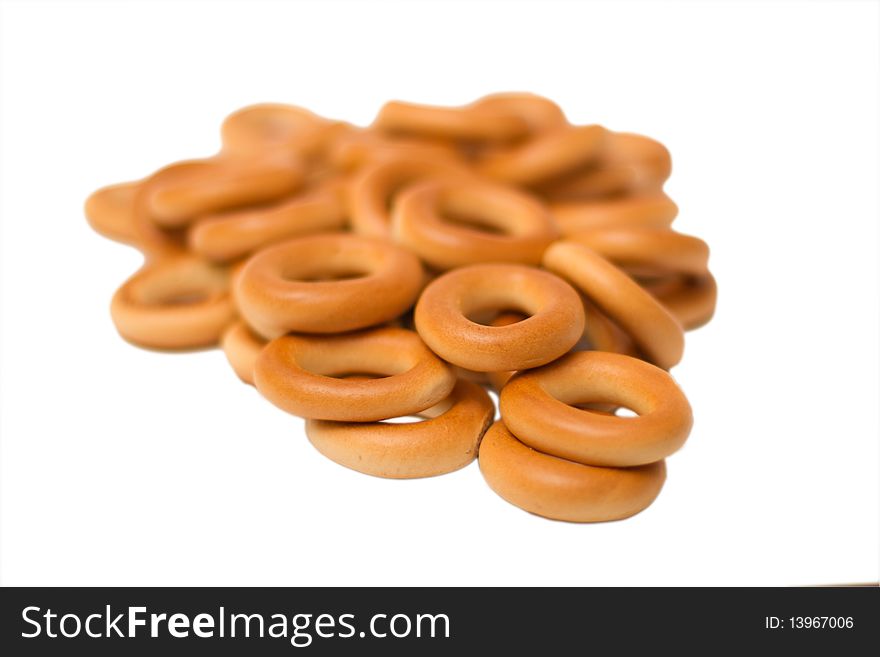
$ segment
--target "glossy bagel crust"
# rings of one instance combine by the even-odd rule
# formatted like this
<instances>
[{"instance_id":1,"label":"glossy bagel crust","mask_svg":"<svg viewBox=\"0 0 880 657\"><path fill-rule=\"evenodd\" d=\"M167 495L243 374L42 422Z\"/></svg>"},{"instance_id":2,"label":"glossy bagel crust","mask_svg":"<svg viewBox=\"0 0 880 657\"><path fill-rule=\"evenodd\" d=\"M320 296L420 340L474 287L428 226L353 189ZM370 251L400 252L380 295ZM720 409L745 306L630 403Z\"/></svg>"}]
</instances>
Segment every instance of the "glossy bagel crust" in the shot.
<instances>
[{"instance_id":1,"label":"glossy bagel crust","mask_svg":"<svg viewBox=\"0 0 880 657\"><path fill-rule=\"evenodd\" d=\"M474 109L500 113L519 117L528 127L530 134L540 133L567 125L568 122L563 111L555 102L536 94L520 92L505 92L486 95L471 104Z\"/></svg>"},{"instance_id":2,"label":"glossy bagel crust","mask_svg":"<svg viewBox=\"0 0 880 657\"><path fill-rule=\"evenodd\" d=\"M244 107L229 115L220 127L224 151L236 154L256 154L280 148L292 149L298 145L329 122L325 119L304 108L291 105L272 103L264 103Z\"/></svg>"},{"instance_id":3,"label":"glossy bagel crust","mask_svg":"<svg viewBox=\"0 0 880 657\"><path fill-rule=\"evenodd\" d=\"M588 465L620 467L642 465L663 459L678 450L688 437L693 421L690 405L682 392L668 373L641 360L624 355L593 351L572 353L544 367L520 373L507 382L500 395L500 411L507 427L520 441L541 452ZM638 415L632 418L598 414L575 407L584 404L610 404L632 410Z\"/></svg>"},{"instance_id":4,"label":"glossy bagel crust","mask_svg":"<svg viewBox=\"0 0 880 657\"><path fill-rule=\"evenodd\" d=\"M347 212L341 182L335 185L327 185L302 195L298 195L270 207L260 207L206 216L200 219L191 229L188 235L188 245L192 251L215 262L230 262L244 257L268 245L301 235L340 230L347 224Z\"/></svg>"},{"instance_id":5,"label":"glossy bagel crust","mask_svg":"<svg viewBox=\"0 0 880 657\"><path fill-rule=\"evenodd\" d=\"M254 381L253 371L256 360L267 342L251 330L245 322L239 320L230 325L223 333L220 344L228 361L236 374L243 382L253 385Z\"/></svg>"},{"instance_id":6,"label":"glossy bagel crust","mask_svg":"<svg viewBox=\"0 0 880 657\"><path fill-rule=\"evenodd\" d=\"M481 106L477 103L461 107L447 107L433 106L397 101L390 101L383 106L375 119L373 127L386 133L411 135L429 138L471 142L504 142L524 136L529 130L529 124L516 112L507 107L494 107L490 104Z\"/></svg>"},{"instance_id":7,"label":"glossy bagel crust","mask_svg":"<svg viewBox=\"0 0 880 657\"><path fill-rule=\"evenodd\" d=\"M591 248L638 278L639 272L648 272L656 279L655 283L642 283L686 329L696 328L709 320L714 313L717 291L714 279L708 269L709 249L706 243L698 238L662 228L634 227L618 227L584 231L569 238Z\"/></svg>"},{"instance_id":8,"label":"glossy bagel crust","mask_svg":"<svg viewBox=\"0 0 880 657\"><path fill-rule=\"evenodd\" d=\"M703 276L708 270L709 250L707 244L701 239L664 228L630 227L609 227L583 231L568 238L571 241L583 244L600 254L620 267L629 270L647 269L665 273L677 273L696 276Z\"/></svg>"},{"instance_id":9,"label":"glossy bagel crust","mask_svg":"<svg viewBox=\"0 0 880 657\"><path fill-rule=\"evenodd\" d=\"M437 278L426 287L416 306L415 323L417 330L430 348L447 361L468 369L485 372L525 369L542 365L557 358L569 350L581 337L584 327L583 306L576 291L564 281L550 273L526 266L505 264L483 264L455 269ZM515 310L527 315L528 319L506 326L485 326L471 321L468 316L485 310L504 311Z\"/></svg>"},{"instance_id":10,"label":"glossy bagel crust","mask_svg":"<svg viewBox=\"0 0 880 657\"><path fill-rule=\"evenodd\" d=\"M310 441L323 455L340 464L357 471L375 476L398 479L436 476L460 469L475 459L481 438L494 417L494 405L485 390L474 383L459 381L445 402L449 407L441 414L421 422L403 423L373 422L369 423L339 422L312 419L306 422L306 432Z\"/></svg>"},{"instance_id":11,"label":"glossy bagel crust","mask_svg":"<svg viewBox=\"0 0 880 657\"><path fill-rule=\"evenodd\" d=\"M146 200L153 221L164 228L175 228L188 225L198 216L277 200L293 192L303 184L303 169L293 157L276 155L245 157L219 155L211 158L180 162L162 169L151 177L149 195Z\"/></svg>"},{"instance_id":12,"label":"glossy bagel crust","mask_svg":"<svg viewBox=\"0 0 880 657\"><path fill-rule=\"evenodd\" d=\"M96 232L112 240L138 247L140 242L139 236L134 222L135 200L143 181L134 181L110 185L97 190L89 196L85 203L85 214L90 225Z\"/></svg>"},{"instance_id":13,"label":"glossy bagel crust","mask_svg":"<svg viewBox=\"0 0 880 657\"><path fill-rule=\"evenodd\" d=\"M348 201L351 226L353 231L363 235L387 238L391 235L391 212L394 206L395 197L404 189L420 181L451 176L467 176L463 169L448 159L429 159L417 156L410 155L384 159L364 167L353 179L349 188Z\"/></svg>"},{"instance_id":14,"label":"glossy bagel crust","mask_svg":"<svg viewBox=\"0 0 880 657\"><path fill-rule=\"evenodd\" d=\"M491 179L510 184L529 186L538 184L549 179L556 178L596 161L600 154L607 130L594 124L585 126L565 126L543 133L509 149L499 150L481 160L478 166L480 172Z\"/></svg>"},{"instance_id":15,"label":"glossy bagel crust","mask_svg":"<svg viewBox=\"0 0 880 657\"><path fill-rule=\"evenodd\" d=\"M528 195L512 188L476 180L434 180L414 185L398 196L392 216L392 234L395 240L415 252L431 267L441 270L488 262L506 262L538 265L544 251L558 236L555 226L543 205ZM497 233L451 222L448 216L468 218L495 229Z\"/></svg>"},{"instance_id":16,"label":"glossy bagel crust","mask_svg":"<svg viewBox=\"0 0 880 657\"><path fill-rule=\"evenodd\" d=\"M498 393L516 372L516 370L505 370L487 373L488 381ZM504 312L495 317L491 322L491 326L510 326L527 318L520 313L512 312Z\"/></svg>"},{"instance_id":17,"label":"glossy bagel crust","mask_svg":"<svg viewBox=\"0 0 880 657\"><path fill-rule=\"evenodd\" d=\"M185 349L215 345L226 327L234 320L235 314L228 290L228 273L226 269L217 267L189 255L149 262L123 284L114 295L111 304L111 315L119 333L127 340L141 346L159 349Z\"/></svg>"},{"instance_id":18,"label":"glossy bagel crust","mask_svg":"<svg viewBox=\"0 0 880 657\"><path fill-rule=\"evenodd\" d=\"M684 351L684 338L682 326L661 304L626 273L585 245L568 240L555 242L545 253L543 263L546 268L571 282L610 319L627 333L650 361L665 369L672 367L680 361Z\"/></svg>"},{"instance_id":19,"label":"glossy bagel crust","mask_svg":"<svg viewBox=\"0 0 880 657\"><path fill-rule=\"evenodd\" d=\"M450 368L427 348L415 332L397 328L379 328L367 331L329 336L286 335L271 341L257 358L254 369L255 385L263 396L283 410L305 418L357 422L369 422L416 414L440 402L450 394L456 380ZM367 379L355 378L334 378L352 374L380 375L384 378Z\"/></svg>"},{"instance_id":20,"label":"glossy bagel crust","mask_svg":"<svg viewBox=\"0 0 880 657\"><path fill-rule=\"evenodd\" d=\"M585 315L585 329L582 344L584 349L576 348L575 351L586 350L601 351L635 356L639 356L639 351L632 339L589 300L583 299Z\"/></svg>"},{"instance_id":21,"label":"glossy bagel crust","mask_svg":"<svg viewBox=\"0 0 880 657\"><path fill-rule=\"evenodd\" d=\"M633 226L660 227L668 227L678 215L678 207L665 193L659 192L651 194L646 194L616 198L549 203L549 210L561 234L565 236L575 235L585 231L604 228L619 228Z\"/></svg>"},{"instance_id":22,"label":"glossy bagel crust","mask_svg":"<svg viewBox=\"0 0 880 657\"><path fill-rule=\"evenodd\" d=\"M549 201L567 201L603 198L624 194L658 193L671 172L671 158L667 149L657 141L641 135L629 133L609 132L603 143L603 152L594 163L541 185L541 191Z\"/></svg>"},{"instance_id":23,"label":"glossy bagel crust","mask_svg":"<svg viewBox=\"0 0 880 657\"><path fill-rule=\"evenodd\" d=\"M367 130L351 132L339 138L333 145L328 154L329 164L338 170L344 172L351 172L359 170L366 166L394 159L446 160L454 162L460 159L460 151L452 144L441 140L385 135Z\"/></svg>"},{"instance_id":24,"label":"glossy bagel crust","mask_svg":"<svg viewBox=\"0 0 880 657\"><path fill-rule=\"evenodd\" d=\"M479 464L482 475L492 490L508 502L534 514L548 518L572 522L597 522L621 519L632 516L649 506L659 493L666 479L665 461L629 468L612 468L589 466L541 453L525 445L514 437L501 421L497 421L486 433L480 445Z\"/></svg>"},{"instance_id":25,"label":"glossy bagel crust","mask_svg":"<svg viewBox=\"0 0 880 657\"><path fill-rule=\"evenodd\" d=\"M265 249L251 257L236 278L234 294L241 316L260 334L270 339L291 331L313 333L332 333L360 329L392 320L412 306L423 284L423 270L417 258L408 251L382 240L348 234L325 234L296 238ZM325 276L356 276L339 280L319 280Z\"/></svg>"},{"instance_id":26,"label":"glossy bagel crust","mask_svg":"<svg viewBox=\"0 0 880 657\"><path fill-rule=\"evenodd\" d=\"M672 276L670 281L660 280L655 284L643 283L644 287L660 301L668 311L676 317L686 330L691 330L701 327L711 320L715 312L717 301L717 284L713 275L708 270L704 275L691 277L687 276Z\"/></svg>"}]
</instances>

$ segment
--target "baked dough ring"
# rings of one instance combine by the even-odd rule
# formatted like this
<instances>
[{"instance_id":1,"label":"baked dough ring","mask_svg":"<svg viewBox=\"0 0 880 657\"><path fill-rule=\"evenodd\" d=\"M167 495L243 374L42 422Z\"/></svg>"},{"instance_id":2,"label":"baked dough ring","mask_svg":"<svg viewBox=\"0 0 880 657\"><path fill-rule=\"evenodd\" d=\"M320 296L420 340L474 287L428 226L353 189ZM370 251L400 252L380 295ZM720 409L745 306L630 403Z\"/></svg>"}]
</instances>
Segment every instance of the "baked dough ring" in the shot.
<instances>
[{"instance_id":1,"label":"baked dough ring","mask_svg":"<svg viewBox=\"0 0 880 657\"><path fill-rule=\"evenodd\" d=\"M545 253L543 263L545 267L571 282L610 319L628 334L649 360L664 369L669 369L680 361L684 351L684 338L682 326L660 303L627 274L597 253L582 244L567 240L562 240L552 245Z\"/></svg>"},{"instance_id":2,"label":"baked dough ring","mask_svg":"<svg viewBox=\"0 0 880 657\"><path fill-rule=\"evenodd\" d=\"M150 193L146 201L152 219L159 225L166 228L178 228L190 224L197 216L274 201L291 193L300 187L303 181L303 169L292 156L273 154L249 157L219 156L205 159L180 162L160 170L150 178Z\"/></svg>"},{"instance_id":3,"label":"baked dough ring","mask_svg":"<svg viewBox=\"0 0 880 657\"><path fill-rule=\"evenodd\" d=\"M652 282L640 281L644 287L660 301L679 321L687 329L695 328L707 322L714 313L717 291L715 281L708 269L709 248L702 239L661 228L631 228L597 229L582 232L569 239L586 245L629 272L638 279L639 273L646 271L656 280Z\"/></svg>"},{"instance_id":4,"label":"baked dough ring","mask_svg":"<svg viewBox=\"0 0 880 657\"><path fill-rule=\"evenodd\" d=\"M631 468L611 468L588 466L538 452L520 442L511 434L502 421L498 421L488 430L481 443L479 454L479 466L484 478L492 490L508 502L534 514L548 518L572 522L597 522L621 519L632 516L649 506L656 498L665 482L666 470L664 461Z\"/></svg>"},{"instance_id":5,"label":"baked dough ring","mask_svg":"<svg viewBox=\"0 0 880 657\"><path fill-rule=\"evenodd\" d=\"M143 181L121 183L104 187L91 194L85 202L85 213L90 226L98 233L112 240L133 246L137 248L140 244L139 235L134 223L135 201Z\"/></svg>"},{"instance_id":6,"label":"baked dough ring","mask_svg":"<svg viewBox=\"0 0 880 657\"><path fill-rule=\"evenodd\" d=\"M413 305L423 285L423 269L414 255L394 244L377 239L340 233L300 237L262 250L249 259L236 279L234 294L241 315L258 333L270 339L291 331L314 333L332 333L359 329L389 321L403 313ZM337 280L319 280L327 276L353 276Z\"/></svg>"},{"instance_id":7,"label":"baked dough ring","mask_svg":"<svg viewBox=\"0 0 880 657\"><path fill-rule=\"evenodd\" d=\"M386 159L365 167L353 180L349 192L349 210L351 225L354 232L364 235L387 238L391 236L391 211L393 207L395 195L408 186L426 179L451 176L462 177L469 175L459 166L446 159L427 159L410 155Z\"/></svg>"},{"instance_id":8,"label":"baked dough ring","mask_svg":"<svg viewBox=\"0 0 880 657\"><path fill-rule=\"evenodd\" d=\"M498 393L516 372L516 370L502 370L504 371L491 372L487 374L489 382ZM524 320L527 317L517 312L505 312L500 314L491 321L491 325L497 327L504 326L508 326Z\"/></svg>"},{"instance_id":9,"label":"baked dough ring","mask_svg":"<svg viewBox=\"0 0 880 657\"><path fill-rule=\"evenodd\" d=\"M577 344L573 347L573 351L594 350L635 356L639 355L638 351L630 338L617 326L600 312L596 306L586 299L582 299L585 317L584 334ZM517 371L514 370L487 373L488 382L499 392ZM526 319L522 314L509 312L500 314L491 321L491 326L506 326ZM616 408L608 405L602 405L603 409Z\"/></svg>"},{"instance_id":10,"label":"baked dough ring","mask_svg":"<svg viewBox=\"0 0 880 657\"><path fill-rule=\"evenodd\" d=\"M140 346L159 349L185 349L209 346L216 344L225 328L233 321L235 314L228 291L228 271L191 256L177 256L149 262L121 286L114 295L111 304L111 315L119 333L127 340Z\"/></svg>"},{"instance_id":11,"label":"baked dough ring","mask_svg":"<svg viewBox=\"0 0 880 657\"><path fill-rule=\"evenodd\" d=\"M257 359L254 369L255 385L264 397L284 411L307 418L342 421L369 422L416 414L446 399L456 382L451 369L432 353L415 332L397 328L379 328L356 333L326 336L286 335L271 341ZM385 377L372 379L351 379L333 378L352 374L371 374Z\"/></svg>"},{"instance_id":12,"label":"baked dough ring","mask_svg":"<svg viewBox=\"0 0 880 657\"><path fill-rule=\"evenodd\" d=\"M589 350L600 351L635 356L639 356L639 351L630 337L618 326L601 312L589 299L583 298L585 317L585 329L582 342L584 349L577 347L575 351Z\"/></svg>"},{"instance_id":13,"label":"baked dough ring","mask_svg":"<svg viewBox=\"0 0 880 657\"><path fill-rule=\"evenodd\" d=\"M624 269L636 272L647 269L665 273L674 273L695 276L703 276L708 270L709 247L702 239L663 228L627 227L609 227L581 232L568 238L571 241L583 244L595 251Z\"/></svg>"},{"instance_id":14,"label":"baked dough ring","mask_svg":"<svg viewBox=\"0 0 880 657\"><path fill-rule=\"evenodd\" d=\"M476 180L437 180L419 183L398 196L392 216L392 233L395 240L412 250L430 266L439 270L487 262L508 262L539 265L544 250L559 236L552 221L543 205L528 195L511 188ZM450 217L462 217L497 230L498 234L450 221Z\"/></svg>"},{"instance_id":15,"label":"baked dough ring","mask_svg":"<svg viewBox=\"0 0 880 657\"><path fill-rule=\"evenodd\" d=\"M553 203L549 204L549 211L562 235L567 236L594 229L637 226L654 227L669 227L678 214L678 207L665 193L658 192L651 194L643 194L616 198Z\"/></svg>"},{"instance_id":16,"label":"baked dough ring","mask_svg":"<svg viewBox=\"0 0 880 657\"><path fill-rule=\"evenodd\" d=\"M507 382L500 395L500 411L507 427L521 442L544 453L589 465L626 467L645 464L661 460L678 450L688 437L693 421L691 408L683 393L668 373L641 360L624 355L593 351L572 353L544 367L520 373ZM638 417L621 417L600 415L574 407L586 404L608 404L633 410Z\"/></svg>"},{"instance_id":17,"label":"baked dough ring","mask_svg":"<svg viewBox=\"0 0 880 657\"><path fill-rule=\"evenodd\" d=\"M224 151L250 154L264 151L281 146L289 146L299 141L303 135L314 130L326 122L323 118L304 108L290 105L271 103L263 103L244 107L230 114L222 123L221 132Z\"/></svg>"},{"instance_id":18,"label":"baked dough ring","mask_svg":"<svg viewBox=\"0 0 880 657\"><path fill-rule=\"evenodd\" d=\"M666 279L660 279L653 283L642 283L643 287L656 297L670 313L676 317L686 330L691 330L701 327L711 320L714 315L717 301L717 286L715 277L707 270L704 275L691 277L687 276L673 276Z\"/></svg>"},{"instance_id":19,"label":"baked dough ring","mask_svg":"<svg viewBox=\"0 0 880 657\"><path fill-rule=\"evenodd\" d=\"M329 163L339 170L350 172L368 165L391 159L399 159L446 160L455 161L460 159L460 153L454 145L442 141L404 137L396 137L380 134L374 131L362 130L349 133L336 141L328 154Z\"/></svg>"},{"instance_id":20,"label":"baked dough ring","mask_svg":"<svg viewBox=\"0 0 880 657\"><path fill-rule=\"evenodd\" d=\"M318 451L335 462L356 471L380 477L400 479L435 476L455 471L467 465L476 458L480 440L493 419L494 405L484 389L473 383L459 380L446 402L450 406L441 415L420 422L404 423L368 423L336 422L312 419L306 422L306 434Z\"/></svg>"},{"instance_id":21,"label":"baked dough ring","mask_svg":"<svg viewBox=\"0 0 880 657\"><path fill-rule=\"evenodd\" d=\"M348 220L343 188L343 184L340 180L334 184L327 184L311 192L290 199L269 207L261 207L207 216L199 220L191 229L188 235L188 243L192 251L214 262L228 262L242 258L266 246L297 236L343 229Z\"/></svg>"},{"instance_id":22,"label":"baked dough ring","mask_svg":"<svg viewBox=\"0 0 880 657\"><path fill-rule=\"evenodd\" d=\"M517 116L527 124L530 133L538 133L567 125L567 120L563 111L557 104L546 98L536 94L512 92L491 94L480 98L472 104L473 109L495 112Z\"/></svg>"},{"instance_id":23,"label":"baked dough ring","mask_svg":"<svg viewBox=\"0 0 880 657\"><path fill-rule=\"evenodd\" d=\"M536 136L519 145L491 153L481 160L477 168L483 175L501 182L523 186L537 185L544 181L562 176L596 161L600 155L607 131L599 125L586 125L584 126L564 126Z\"/></svg>"},{"instance_id":24,"label":"baked dough ring","mask_svg":"<svg viewBox=\"0 0 880 657\"><path fill-rule=\"evenodd\" d=\"M659 192L671 173L671 157L668 150L660 143L645 136L629 133L609 133L604 141L603 153L595 163L542 185L543 194L551 201L566 201L601 198L615 195L652 192Z\"/></svg>"},{"instance_id":25,"label":"baked dough ring","mask_svg":"<svg viewBox=\"0 0 880 657\"><path fill-rule=\"evenodd\" d=\"M325 157L333 147L336 140L353 131L353 127L342 122L332 121L297 106L269 103L246 106L228 116L223 123L221 129L223 152L235 155L258 155L276 151L294 154L304 160L319 160Z\"/></svg>"},{"instance_id":26,"label":"baked dough ring","mask_svg":"<svg viewBox=\"0 0 880 657\"><path fill-rule=\"evenodd\" d=\"M375 119L373 127L388 134L417 136L432 139L440 139L469 142L503 142L512 140L527 134L529 129L528 123L507 107L480 106L479 102L464 107L447 107L433 106L397 101L390 101L383 106Z\"/></svg>"},{"instance_id":27,"label":"baked dough ring","mask_svg":"<svg viewBox=\"0 0 880 657\"><path fill-rule=\"evenodd\" d=\"M257 358L266 344L266 341L252 331L244 322L239 320L230 325L224 332L221 339L221 346L228 361L237 375L243 382L254 385L253 369Z\"/></svg>"},{"instance_id":28,"label":"baked dough ring","mask_svg":"<svg viewBox=\"0 0 880 657\"><path fill-rule=\"evenodd\" d=\"M564 281L550 273L526 266L505 264L481 264L453 270L437 278L426 287L415 308L415 324L418 332L433 351L449 362L471 370L487 372L526 369L550 362L568 351L581 337L584 327L584 310L578 294ZM507 326L495 327L478 324L467 318L485 310L514 310L530 316L526 320Z\"/></svg>"}]
</instances>

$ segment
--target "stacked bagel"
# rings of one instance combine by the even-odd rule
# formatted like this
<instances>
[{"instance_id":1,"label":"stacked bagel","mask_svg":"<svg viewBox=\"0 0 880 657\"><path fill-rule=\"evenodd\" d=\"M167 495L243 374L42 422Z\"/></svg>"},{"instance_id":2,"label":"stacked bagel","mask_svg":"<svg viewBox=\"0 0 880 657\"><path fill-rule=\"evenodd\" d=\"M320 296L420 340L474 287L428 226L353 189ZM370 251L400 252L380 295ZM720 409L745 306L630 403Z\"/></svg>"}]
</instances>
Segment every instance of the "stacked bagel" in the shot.
<instances>
[{"instance_id":1,"label":"stacked bagel","mask_svg":"<svg viewBox=\"0 0 880 657\"><path fill-rule=\"evenodd\" d=\"M245 107L224 120L220 153L210 157L171 164L143 179L99 189L86 201L86 215L95 231L141 250L145 264L114 294L110 312L121 336L140 347L176 350L221 346L236 374L280 409L305 418L308 438L323 455L354 470L382 477L407 478L438 475L459 469L477 458L488 485L504 499L539 516L578 522L619 519L639 512L655 499L665 480L665 458L683 445L693 424L690 405L667 371L683 358L684 331L706 324L714 312L716 293L705 242L670 229L679 209L662 188L672 169L668 150L648 137L571 124L556 104L535 94L492 94L464 107L436 107L388 102L367 129L323 118L298 107L270 104ZM496 421L490 390L498 394L501 419Z\"/></svg>"}]
</instances>

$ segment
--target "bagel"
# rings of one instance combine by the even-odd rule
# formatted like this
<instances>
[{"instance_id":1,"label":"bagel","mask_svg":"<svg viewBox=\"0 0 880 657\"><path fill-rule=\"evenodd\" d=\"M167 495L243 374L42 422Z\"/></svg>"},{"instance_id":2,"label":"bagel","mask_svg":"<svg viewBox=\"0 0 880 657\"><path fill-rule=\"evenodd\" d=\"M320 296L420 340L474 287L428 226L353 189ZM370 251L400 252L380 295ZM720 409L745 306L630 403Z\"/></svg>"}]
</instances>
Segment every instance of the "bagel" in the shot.
<instances>
[{"instance_id":1,"label":"bagel","mask_svg":"<svg viewBox=\"0 0 880 657\"><path fill-rule=\"evenodd\" d=\"M215 345L226 328L234 319L235 313L229 294L228 271L191 256L180 256L147 263L118 289L111 302L111 315L118 331L127 340L140 346L159 349L189 349Z\"/></svg>"},{"instance_id":2,"label":"bagel","mask_svg":"<svg viewBox=\"0 0 880 657\"><path fill-rule=\"evenodd\" d=\"M486 392L477 384L459 380L450 396L443 402L448 407L440 414L420 422L404 423L373 422L369 423L337 422L311 419L306 422L306 433L311 443L325 456L338 463L356 471L380 477L400 479L435 476L458 470L475 460L481 438L493 419L494 405Z\"/></svg>"},{"instance_id":3,"label":"bagel","mask_svg":"<svg viewBox=\"0 0 880 657\"><path fill-rule=\"evenodd\" d=\"M445 360L470 370L485 372L525 369L539 366L558 358L578 342L584 330L584 309L577 292L564 281L550 273L526 266L505 264L481 264L452 270L430 282L417 302L414 316L417 331L428 346ZM517 311L529 316L525 320L506 326L484 326L471 321L470 315L484 310Z\"/></svg>"},{"instance_id":4,"label":"bagel","mask_svg":"<svg viewBox=\"0 0 880 657\"><path fill-rule=\"evenodd\" d=\"M310 419L369 422L417 414L438 403L449 395L456 381L451 369L429 350L415 332L397 328L379 328L367 331L329 336L287 335L271 340L261 352L254 365L254 382L261 394L278 407L290 413ZM378 375L383 378L363 379L349 379L337 378L352 374Z\"/></svg>"},{"instance_id":5,"label":"bagel","mask_svg":"<svg viewBox=\"0 0 880 657\"><path fill-rule=\"evenodd\" d=\"M393 244L381 240L348 234L323 234L297 238L263 249L250 258L236 278L234 296L242 317L263 337L273 338L288 332L331 333L360 329L392 320L410 308L414 303L423 285L423 271L417 257Z\"/></svg>"},{"instance_id":6,"label":"bagel","mask_svg":"<svg viewBox=\"0 0 880 657\"><path fill-rule=\"evenodd\" d=\"M688 401L668 373L641 360L624 355L593 351L572 353L543 367L519 373L506 383L500 394L500 410L506 426L520 441L541 452L587 465L620 467L642 465L661 460L678 450L687 438L694 422ZM607 404L632 410L638 415L632 418L598 414L575 406L586 404Z\"/></svg>"},{"instance_id":7,"label":"bagel","mask_svg":"<svg viewBox=\"0 0 880 657\"><path fill-rule=\"evenodd\" d=\"M479 452L479 468L490 489L508 502L534 514L547 518L578 523L610 521L632 516L648 507L656 498L665 482L666 470L664 461L631 468L609 468L584 465L538 452L517 440L508 430L502 421L496 421L484 435Z\"/></svg>"}]
</instances>

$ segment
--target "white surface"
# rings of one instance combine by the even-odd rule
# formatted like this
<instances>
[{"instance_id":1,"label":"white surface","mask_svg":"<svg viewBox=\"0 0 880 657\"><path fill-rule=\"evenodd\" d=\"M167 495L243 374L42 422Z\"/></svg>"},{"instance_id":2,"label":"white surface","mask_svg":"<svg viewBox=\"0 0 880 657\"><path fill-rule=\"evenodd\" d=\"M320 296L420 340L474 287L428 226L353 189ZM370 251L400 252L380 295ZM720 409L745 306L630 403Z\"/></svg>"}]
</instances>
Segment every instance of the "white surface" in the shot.
<instances>
[{"instance_id":1,"label":"white surface","mask_svg":"<svg viewBox=\"0 0 880 657\"><path fill-rule=\"evenodd\" d=\"M605 584L794 584L877 580L878 576L878 143L878 5L874 3L399 3L3 3L0 21L0 197L2 282L0 572L4 585ZM689 335L684 363L674 371L695 408L696 424L687 448L670 459L668 484L651 509L624 522L581 526L545 521L510 506L486 488L476 465L446 477L406 482L381 480L350 472L321 457L306 443L301 421L283 414L237 381L219 351L169 356L138 350L118 339L108 315L109 296L140 261L136 253L90 233L80 210L86 194L104 184L138 177L167 162L216 150L221 117L241 105L268 100L298 103L330 116L366 123L386 98L460 104L492 90L529 89L557 99L572 119L650 135L669 145L676 165L668 190L683 209L676 228L708 240L721 300L714 323Z\"/></svg>"}]
</instances>

